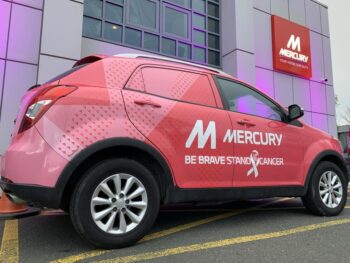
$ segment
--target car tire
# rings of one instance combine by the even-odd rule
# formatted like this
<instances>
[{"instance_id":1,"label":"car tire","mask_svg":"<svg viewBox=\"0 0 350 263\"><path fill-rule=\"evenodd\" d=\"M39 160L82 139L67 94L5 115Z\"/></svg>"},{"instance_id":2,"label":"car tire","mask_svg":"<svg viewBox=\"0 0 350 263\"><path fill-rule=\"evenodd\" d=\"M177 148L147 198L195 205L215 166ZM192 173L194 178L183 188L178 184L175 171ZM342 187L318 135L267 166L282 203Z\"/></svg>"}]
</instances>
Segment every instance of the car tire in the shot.
<instances>
[{"instance_id":1,"label":"car tire","mask_svg":"<svg viewBox=\"0 0 350 263\"><path fill-rule=\"evenodd\" d=\"M73 225L82 238L91 244L96 247L107 249L121 248L132 245L142 238L149 230L155 221L159 211L160 199L160 193L158 185L154 177L149 170L139 163L133 160L125 159L111 159L100 162L84 174L77 186L73 194L70 205L70 214ZM103 215L106 211L109 211L104 218ZM109 189L106 190L106 184Z\"/></svg>"},{"instance_id":2,"label":"car tire","mask_svg":"<svg viewBox=\"0 0 350 263\"><path fill-rule=\"evenodd\" d=\"M335 164L331 162L325 161L319 164L316 168L310 180L306 196L302 197L303 204L310 212L316 215L323 216L335 216L340 214L343 210L345 206L347 199L347 194L348 182L345 176L343 171Z\"/></svg>"}]
</instances>

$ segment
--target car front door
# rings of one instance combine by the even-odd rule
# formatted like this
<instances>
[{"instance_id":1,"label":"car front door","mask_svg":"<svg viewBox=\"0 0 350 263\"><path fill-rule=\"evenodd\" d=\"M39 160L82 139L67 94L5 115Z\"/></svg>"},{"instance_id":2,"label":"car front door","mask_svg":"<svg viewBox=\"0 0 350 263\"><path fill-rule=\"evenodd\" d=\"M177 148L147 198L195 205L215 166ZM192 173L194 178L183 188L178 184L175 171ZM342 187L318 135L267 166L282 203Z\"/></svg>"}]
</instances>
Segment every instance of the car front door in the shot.
<instances>
[{"instance_id":1,"label":"car front door","mask_svg":"<svg viewBox=\"0 0 350 263\"><path fill-rule=\"evenodd\" d=\"M301 185L303 181L302 170L303 157L304 155L302 146L300 133L303 128L299 121L292 124L285 122L285 112L280 106L256 90L242 83L217 77L216 81L224 104L229 113L233 128L230 134L225 137L226 142L232 143L234 150L234 154L232 161L234 167L233 186L238 187L281 186L288 186Z\"/></svg>"},{"instance_id":2,"label":"car front door","mask_svg":"<svg viewBox=\"0 0 350 263\"><path fill-rule=\"evenodd\" d=\"M223 143L223 138L227 129L231 129L230 119L226 111L218 109L211 85L207 75L173 68L153 67L145 66L137 71L123 90L123 95L128 116L135 127L165 156L171 167L176 184L181 188L199 188L232 187L233 168L223 164L223 156L233 155L233 148L229 145Z\"/></svg>"}]
</instances>

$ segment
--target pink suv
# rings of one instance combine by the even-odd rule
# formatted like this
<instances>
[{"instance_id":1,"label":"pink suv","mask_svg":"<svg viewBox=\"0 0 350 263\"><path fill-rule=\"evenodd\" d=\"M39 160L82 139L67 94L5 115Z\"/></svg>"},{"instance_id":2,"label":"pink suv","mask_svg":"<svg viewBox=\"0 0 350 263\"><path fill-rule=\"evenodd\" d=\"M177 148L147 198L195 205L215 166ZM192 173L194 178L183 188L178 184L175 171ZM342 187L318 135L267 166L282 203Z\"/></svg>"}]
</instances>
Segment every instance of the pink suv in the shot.
<instances>
[{"instance_id":1,"label":"pink suv","mask_svg":"<svg viewBox=\"0 0 350 263\"><path fill-rule=\"evenodd\" d=\"M348 172L338 141L329 135L307 125L298 119L304 115L300 106L292 105L287 110L276 102L256 89L216 69L164 58L139 55L120 55L111 57L103 56L91 56L81 60L69 71L41 86L30 89L23 98L10 145L3 159L1 167L1 187L8 195L52 208L61 208L70 213L72 221L78 233L86 240L98 247L111 248L121 247L133 244L145 235L156 219L160 205L172 203L198 202L290 196L301 197L307 209L318 215L335 216L343 210L347 197Z\"/></svg>"}]
</instances>

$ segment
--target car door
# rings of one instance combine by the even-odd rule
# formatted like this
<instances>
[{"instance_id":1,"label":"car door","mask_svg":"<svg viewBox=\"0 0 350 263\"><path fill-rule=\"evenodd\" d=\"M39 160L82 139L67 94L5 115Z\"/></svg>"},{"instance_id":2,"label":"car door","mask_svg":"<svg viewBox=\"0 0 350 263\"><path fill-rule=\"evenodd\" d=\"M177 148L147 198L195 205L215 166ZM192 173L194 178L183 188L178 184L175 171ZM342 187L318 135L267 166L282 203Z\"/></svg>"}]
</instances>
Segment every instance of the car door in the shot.
<instances>
[{"instance_id":1,"label":"car door","mask_svg":"<svg viewBox=\"0 0 350 263\"><path fill-rule=\"evenodd\" d=\"M233 143L234 155L232 161L234 167L233 186L238 187L277 186L286 186L301 185L303 181L302 171L302 166L304 155L303 146L301 142L301 132L303 128L301 124L297 121L292 124L284 121L286 117L284 111L280 106L264 95L256 90L242 83L217 77L216 81L219 87L221 96L224 104L229 113L233 128L231 133L226 136L225 141Z\"/></svg>"},{"instance_id":2,"label":"car door","mask_svg":"<svg viewBox=\"0 0 350 263\"><path fill-rule=\"evenodd\" d=\"M128 116L133 124L166 158L171 167L176 184L181 188L199 188L232 187L233 168L224 164L220 156L233 155L233 148L223 142L223 138L227 129L231 129L231 123L227 112L217 108L212 88L207 75L171 68L145 66L137 71L123 90L123 95Z\"/></svg>"}]
</instances>

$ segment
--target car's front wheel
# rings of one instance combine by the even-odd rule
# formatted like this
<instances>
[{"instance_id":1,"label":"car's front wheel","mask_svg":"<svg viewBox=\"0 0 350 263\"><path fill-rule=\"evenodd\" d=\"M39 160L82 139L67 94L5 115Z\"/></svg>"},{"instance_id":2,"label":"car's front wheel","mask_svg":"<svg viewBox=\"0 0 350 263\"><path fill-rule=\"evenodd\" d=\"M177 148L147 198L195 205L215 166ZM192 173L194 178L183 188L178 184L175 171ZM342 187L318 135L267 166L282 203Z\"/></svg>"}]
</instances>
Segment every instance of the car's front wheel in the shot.
<instances>
[{"instance_id":1,"label":"car's front wheel","mask_svg":"<svg viewBox=\"0 0 350 263\"><path fill-rule=\"evenodd\" d=\"M124 247L135 243L145 235L153 224L158 213L160 200L158 185L149 170L136 161L124 159L110 159L96 165L85 174L74 192L70 208L70 213L73 224L80 235L86 240L95 246L108 249Z\"/></svg>"},{"instance_id":2,"label":"car's front wheel","mask_svg":"<svg viewBox=\"0 0 350 263\"><path fill-rule=\"evenodd\" d=\"M310 180L308 190L306 196L302 197L302 201L307 209L314 214L318 215L327 216L335 216L339 214L344 208L347 200L347 181L343 171L334 163L325 161L320 163L315 170Z\"/></svg>"}]
</instances>

